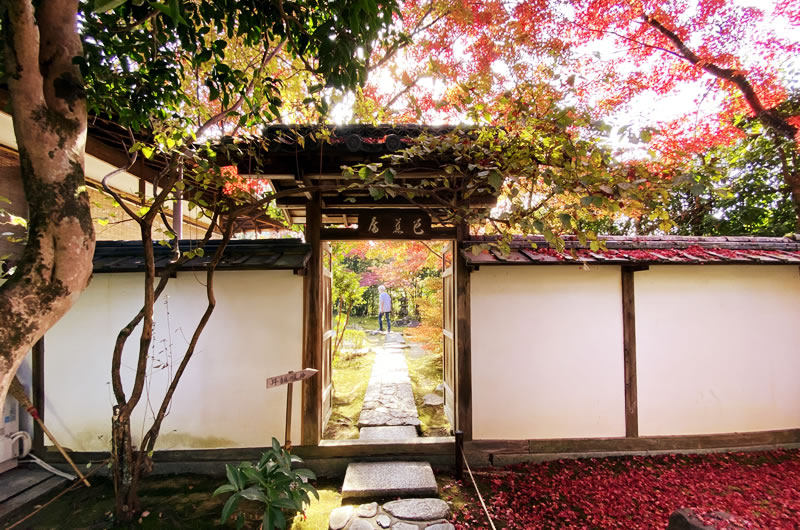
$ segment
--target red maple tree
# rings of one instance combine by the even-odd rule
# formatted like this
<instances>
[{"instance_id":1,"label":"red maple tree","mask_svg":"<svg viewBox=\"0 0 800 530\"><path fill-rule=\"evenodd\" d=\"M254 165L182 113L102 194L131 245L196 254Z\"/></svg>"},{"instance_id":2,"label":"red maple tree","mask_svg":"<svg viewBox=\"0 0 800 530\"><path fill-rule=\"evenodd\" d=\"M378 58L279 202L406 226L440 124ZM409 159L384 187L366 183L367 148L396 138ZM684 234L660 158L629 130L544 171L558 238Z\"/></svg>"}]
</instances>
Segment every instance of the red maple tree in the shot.
<instances>
[{"instance_id":1,"label":"red maple tree","mask_svg":"<svg viewBox=\"0 0 800 530\"><path fill-rule=\"evenodd\" d=\"M763 132L772 138L783 157L783 177L800 219L800 156L798 149L800 106L792 101L792 65L800 50L800 8L795 0L777 0L758 8L727 0L537 0L519 2L448 0L412 0L405 2L402 23L414 41L389 59L376 60L370 83L363 90L364 105L358 108L383 121L461 121L466 117L504 126L520 112L519 102L524 101L529 116L539 116L568 105L598 120L616 117L624 110L677 106L670 119L653 119L633 125L663 165L680 164L713 146L729 145L743 136L742 121L759 122ZM387 57L386 50L379 50L378 57Z\"/></svg>"}]
</instances>

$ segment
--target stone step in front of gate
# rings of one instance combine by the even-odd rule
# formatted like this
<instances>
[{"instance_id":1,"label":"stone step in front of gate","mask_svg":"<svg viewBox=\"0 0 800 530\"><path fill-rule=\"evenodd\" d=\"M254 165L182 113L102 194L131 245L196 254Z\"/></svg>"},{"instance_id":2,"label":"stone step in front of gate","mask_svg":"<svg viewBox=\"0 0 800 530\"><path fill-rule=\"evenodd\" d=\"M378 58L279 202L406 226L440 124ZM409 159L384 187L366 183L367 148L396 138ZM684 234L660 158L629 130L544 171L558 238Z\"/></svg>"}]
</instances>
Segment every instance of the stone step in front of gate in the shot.
<instances>
[{"instance_id":1,"label":"stone step in front of gate","mask_svg":"<svg viewBox=\"0 0 800 530\"><path fill-rule=\"evenodd\" d=\"M446 520L450 517L450 510L447 503L437 498L416 498L395 500L381 505L375 502L358 505L345 505L332 511L329 518L329 530L381 530L385 529L400 530L454 530L454 526Z\"/></svg>"},{"instance_id":2,"label":"stone step in front of gate","mask_svg":"<svg viewBox=\"0 0 800 530\"><path fill-rule=\"evenodd\" d=\"M360 462L348 464L342 489L342 498L375 498L395 496L422 497L437 495L438 489L435 478L430 464L426 462Z\"/></svg>"},{"instance_id":3,"label":"stone step in front of gate","mask_svg":"<svg viewBox=\"0 0 800 530\"><path fill-rule=\"evenodd\" d=\"M385 441L400 441L417 438L417 432L415 427L411 426L379 426L375 427L361 427L359 433L359 439L372 441L376 440Z\"/></svg>"}]
</instances>

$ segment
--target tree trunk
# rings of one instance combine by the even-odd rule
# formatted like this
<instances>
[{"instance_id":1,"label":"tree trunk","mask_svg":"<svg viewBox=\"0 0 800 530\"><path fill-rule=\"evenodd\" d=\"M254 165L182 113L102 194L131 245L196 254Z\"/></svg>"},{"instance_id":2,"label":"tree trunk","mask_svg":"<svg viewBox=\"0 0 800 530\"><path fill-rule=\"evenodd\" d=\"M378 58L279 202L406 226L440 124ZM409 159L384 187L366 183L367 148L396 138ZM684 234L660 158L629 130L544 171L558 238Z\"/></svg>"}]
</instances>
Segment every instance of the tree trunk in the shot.
<instances>
[{"instance_id":1,"label":"tree trunk","mask_svg":"<svg viewBox=\"0 0 800 530\"><path fill-rule=\"evenodd\" d=\"M793 204L796 216L795 233L800 235L800 171L792 171L784 176L790 189L792 202ZM796 146L791 146L796 148Z\"/></svg>"},{"instance_id":2,"label":"tree trunk","mask_svg":"<svg viewBox=\"0 0 800 530\"><path fill-rule=\"evenodd\" d=\"M112 421L112 471L115 494L115 516L118 522L130 522L137 516L140 510L140 505L138 497L138 479L140 474L135 472L135 463L130 424L130 415L125 412L125 407L115 406Z\"/></svg>"},{"instance_id":3,"label":"tree trunk","mask_svg":"<svg viewBox=\"0 0 800 530\"><path fill-rule=\"evenodd\" d=\"M94 235L88 197L84 184L84 155L87 126L85 92L79 71L73 63L73 57L83 54L77 32L77 2L70 0L50 0L33 5L30 0L7 0L3 24L6 68L12 114L29 214L27 246L13 276L0 289L0 385L0 404L4 399L14 374L31 347L65 314L88 284L91 274L94 249ZM40 36L39 28L47 28Z\"/></svg>"}]
</instances>

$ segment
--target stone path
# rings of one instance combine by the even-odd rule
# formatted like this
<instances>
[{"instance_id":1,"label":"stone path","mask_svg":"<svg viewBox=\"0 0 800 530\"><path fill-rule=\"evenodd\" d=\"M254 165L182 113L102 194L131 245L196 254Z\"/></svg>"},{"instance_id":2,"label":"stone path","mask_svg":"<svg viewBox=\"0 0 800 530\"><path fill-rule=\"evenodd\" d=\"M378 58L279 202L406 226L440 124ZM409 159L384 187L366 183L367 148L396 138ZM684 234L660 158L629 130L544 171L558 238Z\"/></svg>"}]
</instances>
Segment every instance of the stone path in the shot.
<instances>
[{"instance_id":1,"label":"stone path","mask_svg":"<svg viewBox=\"0 0 800 530\"><path fill-rule=\"evenodd\" d=\"M416 426L420 425L406 360L403 350L408 347L401 333L387 333L383 347L377 349L373 367L365 395L362 409L358 422L359 427L400 426Z\"/></svg>"},{"instance_id":2,"label":"stone path","mask_svg":"<svg viewBox=\"0 0 800 530\"><path fill-rule=\"evenodd\" d=\"M387 333L383 347L377 349L374 363L358 423L362 440L399 441L418 437L416 429L420 424L404 351L409 347L400 333ZM329 530L454 530L454 526L447 521L450 515L448 504L440 499L427 497L394 500L380 505L376 502L356 506L346 505L334 510L329 517ZM399 495L418 496L436 495L438 490L432 469L428 462L362 462L349 464L342 489L342 498L376 498Z\"/></svg>"},{"instance_id":3,"label":"stone path","mask_svg":"<svg viewBox=\"0 0 800 530\"><path fill-rule=\"evenodd\" d=\"M358 506L343 506L334 510L330 515L329 524L329 530L370 530L381 529L404 530L454 530L454 526L447 521L449 515L449 507L446 502L435 498L425 498L423 499L405 499L388 502L382 505L375 502Z\"/></svg>"}]
</instances>

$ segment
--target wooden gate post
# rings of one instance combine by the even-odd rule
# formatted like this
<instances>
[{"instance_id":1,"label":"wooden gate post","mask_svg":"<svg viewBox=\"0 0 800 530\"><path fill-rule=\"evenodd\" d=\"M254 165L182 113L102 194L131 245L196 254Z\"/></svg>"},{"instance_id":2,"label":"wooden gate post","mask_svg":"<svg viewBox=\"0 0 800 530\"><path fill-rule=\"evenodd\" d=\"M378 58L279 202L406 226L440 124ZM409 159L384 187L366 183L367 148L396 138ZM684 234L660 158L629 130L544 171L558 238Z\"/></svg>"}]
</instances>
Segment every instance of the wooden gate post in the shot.
<instances>
[{"instance_id":1,"label":"wooden gate post","mask_svg":"<svg viewBox=\"0 0 800 530\"><path fill-rule=\"evenodd\" d=\"M454 249L454 257L456 288L456 313L457 317L456 328L456 406L456 429L462 431L465 440L472 441L472 389L471 366L471 326L470 283L469 270L465 259L461 254L461 243L469 237L469 226L464 222L457 227L457 237Z\"/></svg>"},{"instance_id":2,"label":"wooden gate post","mask_svg":"<svg viewBox=\"0 0 800 530\"><path fill-rule=\"evenodd\" d=\"M304 343L302 359L303 366L320 370L322 369L322 299L321 295L322 277L321 242L320 236L321 224L321 203L320 194L316 191L306 206L306 243L311 246L311 254L304 279ZM304 381L302 388L302 416L301 445L318 445L321 435L321 417L322 377L316 377Z\"/></svg>"}]
</instances>

